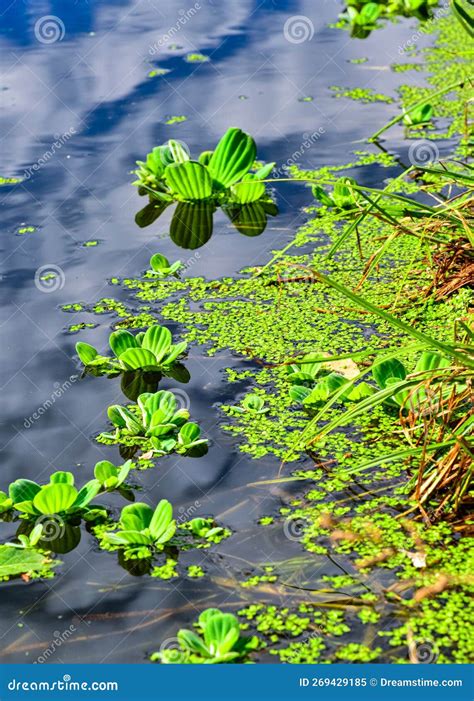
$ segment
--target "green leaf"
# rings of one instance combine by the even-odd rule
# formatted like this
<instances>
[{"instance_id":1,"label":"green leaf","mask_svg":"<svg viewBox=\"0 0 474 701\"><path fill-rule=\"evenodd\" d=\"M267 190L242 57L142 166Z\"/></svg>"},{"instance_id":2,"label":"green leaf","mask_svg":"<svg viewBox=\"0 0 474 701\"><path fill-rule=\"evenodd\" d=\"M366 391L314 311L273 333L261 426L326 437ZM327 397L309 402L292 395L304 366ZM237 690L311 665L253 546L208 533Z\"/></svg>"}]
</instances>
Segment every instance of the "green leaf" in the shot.
<instances>
[{"instance_id":1,"label":"green leaf","mask_svg":"<svg viewBox=\"0 0 474 701\"><path fill-rule=\"evenodd\" d=\"M307 397L311 395L312 390L309 388L302 385L296 384L290 387L289 393L291 398L295 401L299 402L303 402Z\"/></svg>"},{"instance_id":2,"label":"green leaf","mask_svg":"<svg viewBox=\"0 0 474 701\"><path fill-rule=\"evenodd\" d=\"M155 271L161 271L170 267L168 259L161 254L157 253L150 258L150 264L151 268Z\"/></svg>"},{"instance_id":3,"label":"green leaf","mask_svg":"<svg viewBox=\"0 0 474 701\"><path fill-rule=\"evenodd\" d=\"M125 530L134 530L141 531L149 527L149 525L153 516L153 510L145 503L138 502L126 506L122 509L120 519L120 526Z\"/></svg>"},{"instance_id":4,"label":"green leaf","mask_svg":"<svg viewBox=\"0 0 474 701\"><path fill-rule=\"evenodd\" d=\"M232 614L222 613L223 614L211 616L207 621L204 630L204 640L212 655L220 656L230 652L240 636L240 628L237 619Z\"/></svg>"},{"instance_id":5,"label":"green leaf","mask_svg":"<svg viewBox=\"0 0 474 701\"><path fill-rule=\"evenodd\" d=\"M260 169L259 168L255 174L255 178L259 180L264 180L268 178L276 164L275 162L274 162L263 165Z\"/></svg>"},{"instance_id":6,"label":"green leaf","mask_svg":"<svg viewBox=\"0 0 474 701\"><path fill-rule=\"evenodd\" d=\"M372 368L372 374L377 384L383 389L387 386L389 378L392 378L399 381L405 380L407 373L403 364L395 358L387 360L374 364Z\"/></svg>"},{"instance_id":7,"label":"green leaf","mask_svg":"<svg viewBox=\"0 0 474 701\"><path fill-rule=\"evenodd\" d=\"M241 204L249 204L258 201L265 193L265 185L254 177L256 176L248 174L242 180L231 187L231 192L232 200Z\"/></svg>"},{"instance_id":8,"label":"green leaf","mask_svg":"<svg viewBox=\"0 0 474 701\"><path fill-rule=\"evenodd\" d=\"M348 380L342 376L336 373L331 373L319 381L313 389L308 397L304 401L305 404L319 403L325 401L336 391L342 386L348 383Z\"/></svg>"},{"instance_id":9,"label":"green leaf","mask_svg":"<svg viewBox=\"0 0 474 701\"><path fill-rule=\"evenodd\" d=\"M131 348L135 348L139 347L138 343L133 335L129 331L123 330L119 330L112 333L109 338L109 344L114 354L118 357L128 349Z\"/></svg>"},{"instance_id":10,"label":"green leaf","mask_svg":"<svg viewBox=\"0 0 474 701\"><path fill-rule=\"evenodd\" d=\"M102 484L112 477L117 477L118 470L116 466L109 461L105 460L97 462L94 468L94 475L97 480Z\"/></svg>"},{"instance_id":11,"label":"green leaf","mask_svg":"<svg viewBox=\"0 0 474 701\"><path fill-rule=\"evenodd\" d=\"M452 7L455 15L458 20L465 31L472 37L474 37L474 18L467 10L467 9L461 0L452 0Z\"/></svg>"},{"instance_id":12,"label":"green leaf","mask_svg":"<svg viewBox=\"0 0 474 701\"><path fill-rule=\"evenodd\" d=\"M33 501L29 500L28 501L18 502L14 503L16 510L32 515L37 516L39 512L35 508L33 505Z\"/></svg>"},{"instance_id":13,"label":"green leaf","mask_svg":"<svg viewBox=\"0 0 474 701\"><path fill-rule=\"evenodd\" d=\"M365 4L359 14L358 23L364 25L370 24L374 24L378 18L380 14L382 9L381 5L374 2L370 2Z\"/></svg>"},{"instance_id":14,"label":"green leaf","mask_svg":"<svg viewBox=\"0 0 474 701\"><path fill-rule=\"evenodd\" d=\"M63 483L68 484L74 486L74 477L73 473L69 472L62 471L58 471L50 475L50 484Z\"/></svg>"},{"instance_id":15,"label":"green leaf","mask_svg":"<svg viewBox=\"0 0 474 701\"><path fill-rule=\"evenodd\" d=\"M130 348L120 355L119 359L122 365L128 370L155 368L159 365L157 360L152 352L143 348Z\"/></svg>"},{"instance_id":16,"label":"green leaf","mask_svg":"<svg viewBox=\"0 0 474 701\"><path fill-rule=\"evenodd\" d=\"M170 331L167 327L155 325L148 328L143 338L141 345L143 349L151 351L156 359L156 364L158 364L166 354L172 343L172 335Z\"/></svg>"},{"instance_id":17,"label":"green leaf","mask_svg":"<svg viewBox=\"0 0 474 701\"><path fill-rule=\"evenodd\" d=\"M77 490L71 485L63 483L47 485L41 488L41 491L37 493L33 500L33 505L40 513L48 515L53 514L57 514L67 510L74 504L78 495Z\"/></svg>"},{"instance_id":18,"label":"green leaf","mask_svg":"<svg viewBox=\"0 0 474 701\"><path fill-rule=\"evenodd\" d=\"M222 611L216 608L208 608L201 613L198 620L198 624L203 631L205 627L210 619L214 616L218 616L222 615ZM204 521L204 519L199 519L201 521ZM199 520L194 518L194 521Z\"/></svg>"},{"instance_id":19,"label":"green leaf","mask_svg":"<svg viewBox=\"0 0 474 701\"><path fill-rule=\"evenodd\" d=\"M320 185L313 185L311 189L312 193L316 200L320 202L324 205L330 207L335 206L335 202L326 192Z\"/></svg>"},{"instance_id":20,"label":"green leaf","mask_svg":"<svg viewBox=\"0 0 474 701\"><path fill-rule=\"evenodd\" d=\"M209 651L201 637L194 632L186 629L180 629L177 634L177 639L182 647L203 657L209 657Z\"/></svg>"},{"instance_id":21,"label":"green leaf","mask_svg":"<svg viewBox=\"0 0 474 701\"><path fill-rule=\"evenodd\" d=\"M121 411L122 407L119 405L110 405L107 410L107 414L109 419L113 424L119 428L126 428L126 423L122 415Z\"/></svg>"},{"instance_id":22,"label":"green leaf","mask_svg":"<svg viewBox=\"0 0 474 701\"><path fill-rule=\"evenodd\" d=\"M104 538L110 543L114 545L149 545L153 542L151 537L145 533L135 530L123 530L116 532L108 532L104 533Z\"/></svg>"},{"instance_id":23,"label":"green leaf","mask_svg":"<svg viewBox=\"0 0 474 701\"><path fill-rule=\"evenodd\" d=\"M185 149L183 145L178 141L170 139L168 142L168 146L171 153L173 159L175 163L183 163L190 160L189 154Z\"/></svg>"},{"instance_id":24,"label":"green leaf","mask_svg":"<svg viewBox=\"0 0 474 701\"><path fill-rule=\"evenodd\" d=\"M41 570L46 562L46 557L37 551L28 549L19 549L0 544L0 578L13 576Z\"/></svg>"},{"instance_id":25,"label":"green leaf","mask_svg":"<svg viewBox=\"0 0 474 701\"><path fill-rule=\"evenodd\" d=\"M180 443L184 445L188 445L192 443L200 437L201 431L200 427L196 424L192 422L188 422L181 427L179 432L178 439Z\"/></svg>"},{"instance_id":26,"label":"green leaf","mask_svg":"<svg viewBox=\"0 0 474 701\"><path fill-rule=\"evenodd\" d=\"M14 504L27 501L32 501L36 495L41 489L41 486L31 480L23 479L18 479L9 485L9 495Z\"/></svg>"},{"instance_id":27,"label":"green leaf","mask_svg":"<svg viewBox=\"0 0 474 701\"><path fill-rule=\"evenodd\" d=\"M167 167L165 173L166 179L171 191L184 200L195 201L208 199L212 194L212 180L208 172L204 166L195 161L186 161L188 162L173 164Z\"/></svg>"},{"instance_id":28,"label":"green leaf","mask_svg":"<svg viewBox=\"0 0 474 701\"><path fill-rule=\"evenodd\" d=\"M213 151L208 150L202 152L199 157L198 160L202 165L206 166L208 165L213 154Z\"/></svg>"},{"instance_id":29,"label":"green leaf","mask_svg":"<svg viewBox=\"0 0 474 701\"><path fill-rule=\"evenodd\" d=\"M98 354L97 350L91 345L83 342L78 342L75 347L77 354L84 365L88 365L97 358Z\"/></svg>"},{"instance_id":30,"label":"green leaf","mask_svg":"<svg viewBox=\"0 0 474 701\"><path fill-rule=\"evenodd\" d=\"M256 157L256 146L252 137L238 128L230 128L224 135L219 142L208 164L208 169L213 179L223 187L227 188L242 179L243 176L249 172L253 165Z\"/></svg>"},{"instance_id":31,"label":"green leaf","mask_svg":"<svg viewBox=\"0 0 474 701\"><path fill-rule=\"evenodd\" d=\"M176 524L173 519L172 506L168 500L161 500L155 510L149 526L149 530L156 542L163 543L167 542L174 535L176 528Z\"/></svg>"},{"instance_id":32,"label":"green leaf","mask_svg":"<svg viewBox=\"0 0 474 701\"><path fill-rule=\"evenodd\" d=\"M450 366L449 360L438 353L429 351L423 352L418 360L413 373L426 373L431 372L439 368L445 368Z\"/></svg>"},{"instance_id":33,"label":"green leaf","mask_svg":"<svg viewBox=\"0 0 474 701\"><path fill-rule=\"evenodd\" d=\"M163 360L163 366L168 366L175 362L174 361L186 351L187 347L187 342L184 341L177 344L171 346L167 355Z\"/></svg>"},{"instance_id":34,"label":"green leaf","mask_svg":"<svg viewBox=\"0 0 474 701\"><path fill-rule=\"evenodd\" d=\"M73 505L74 508L83 508L89 504L95 496L99 493L101 486L100 482L96 479L91 480L83 486L77 495L77 497Z\"/></svg>"}]
</instances>

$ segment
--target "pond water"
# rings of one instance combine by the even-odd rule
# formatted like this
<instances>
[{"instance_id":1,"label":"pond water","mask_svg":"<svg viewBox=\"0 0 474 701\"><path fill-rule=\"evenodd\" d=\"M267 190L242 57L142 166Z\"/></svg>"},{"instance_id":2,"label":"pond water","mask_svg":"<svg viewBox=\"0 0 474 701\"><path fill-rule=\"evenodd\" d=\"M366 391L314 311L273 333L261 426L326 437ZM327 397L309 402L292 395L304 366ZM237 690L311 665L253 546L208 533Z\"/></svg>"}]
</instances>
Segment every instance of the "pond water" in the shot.
<instances>
[{"instance_id":1,"label":"pond water","mask_svg":"<svg viewBox=\"0 0 474 701\"><path fill-rule=\"evenodd\" d=\"M127 295L107 282L111 277L137 276L148 267L149 256L157 251L188 264L187 275L213 278L238 275L242 267L268 262L272 250L282 248L305 220L306 193L303 186L279 185L277 196L279 211L260 236L243 236L221 215L215 217L213 236L199 249L185 251L168 238L171 210L145 229L137 227L134 216L145 203L131 185L133 164L156 144L176 137L195 153L213 146L229 126L238 126L255 136L260 160L294 162L309 168L347 162L350 150L395 114L395 105L377 102L368 110L358 102L336 98L330 86L367 87L393 97L400 78L389 71L390 63L399 60L398 47L413 33L416 23L405 20L374 33L366 41L351 40L346 32L328 28L340 9L338 2L248 0L200 1L191 15L180 0L101 0L36 2L19 0L1 7L2 176L24 178L20 184L3 186L0 191L2 230L1 290L2 479L0 489L20 476L44 482L54 469L74 470L80 484L90 478L92 465L103 457L118 462L117 448L97 445L92 437L107 426L106 406L123 400L118 379L82 378L73 346L79 338L105 350L112 319L84 314L66 315L60 306L77 300L87 304L104 297ZM232 437L218 428L223 416L216 405L234 399L241 386L226 383L223 369L249 367L249 361L221 353L210 359L202 348L192 346L187 364L192 379L183 388L191 401L192 413L212 442L208 454L200 459L168 457L155 469L135 474L132 481L144 490L137 497L153 504L166 496L182 514L212 515L233 529L234 535L209 551L184 553L184 564L203 564L209 576L201 580L180 579L169 582L132 576L118 565L116 556L98 551L93 538L84 531L79 546L64 557L54 579L27 584L17 580L1 586L1 662L33 662L60 632L72 632L48 662L140 662L205 606L242 607L245 593L236 594L232 578L252 573L255 563L285 562L289 584L296 570L307 588L317 588L321 575L345 573L345 561L306 554L278 528L257 529L257 518L276 512L292 493L285 487L257 489L250 483L276 477L280 466L274 457L255 461L239 452ZM285 37L284 22L296 14L312 18L313 39L294 44ZM61 18L63 39L50 43L39 41L34 27L45 14ZM399 171L372 166L358 169L359 181L372 185ZM60 285L35 285L35 274L40 269L60 271ZM267 600L285 604L287 592L283 586L268 593ZM83 322L99 324L78 334L67 333L68 324ZM395 130L390 143L403 161L406 150ZM188 53L203 53L210 61L186 62ZM3 524L2 543L15 533L13 524ZM124 502L111 495L105 501L117 510ZM165 121L180 115L188 119L168 126ZM17 233L24 226L37 228L33 233ZM170 71L153 77L148 74L158 68ZM173 380L164 380L162 388L174 387ZM46 156L56 139L62 144ZM366 56L368 63L350 63ZM56 390L61 397L49 402Z\"/></svg>"}]
</instances>

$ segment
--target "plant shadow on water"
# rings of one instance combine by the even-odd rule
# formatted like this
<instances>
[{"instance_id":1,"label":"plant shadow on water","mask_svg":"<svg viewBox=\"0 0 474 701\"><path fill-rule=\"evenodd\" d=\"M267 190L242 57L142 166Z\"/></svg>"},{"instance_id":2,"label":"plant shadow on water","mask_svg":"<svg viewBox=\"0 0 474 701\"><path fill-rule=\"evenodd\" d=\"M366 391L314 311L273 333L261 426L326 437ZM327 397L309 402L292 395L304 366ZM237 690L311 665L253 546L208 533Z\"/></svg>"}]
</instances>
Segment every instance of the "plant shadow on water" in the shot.
<instances>
[{"instance_id":1,"label":"plant shadow on water","mask_svg":"<svg viewBox=\"0 0 474 701\"><path fill-rule=\"evenodd\" d=\"M217 208L214 204L206 202L195 203L191 202L180 202L176 206L171 219L169 234L172 241L181 248L191 250L199 249L210 240L213 233L214 223L214 214ZM278 209L275 203L269 200L262 202L256 202L243 205L227 205L222 208L235 230L246 236L252 237L261 235L266 229L269 216L273 217L278 214ZM141 228L149 226L155 222L164 212L169 205L155 202L152 198L148 205L138 212L135 218L137 225Z\"/></svg>"}]
</instances>

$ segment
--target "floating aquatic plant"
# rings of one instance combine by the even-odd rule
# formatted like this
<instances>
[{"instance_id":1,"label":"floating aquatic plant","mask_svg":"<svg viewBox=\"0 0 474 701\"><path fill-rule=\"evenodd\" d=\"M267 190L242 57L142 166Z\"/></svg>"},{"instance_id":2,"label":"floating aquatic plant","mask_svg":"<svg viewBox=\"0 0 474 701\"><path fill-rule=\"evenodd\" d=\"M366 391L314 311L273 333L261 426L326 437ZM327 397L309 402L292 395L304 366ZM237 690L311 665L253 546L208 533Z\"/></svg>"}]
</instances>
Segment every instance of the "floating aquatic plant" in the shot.
<instances>
[{"instance_id":1,"label":"floating aquatic plant","mask_svg":"<svg viewBox=\"0 0 474 701\"><path fill-rule=\"evenodd\" d=\"M254 394L248 394L242 401L240 406L235 406L231 407L231 413L236 414L243 414L247 413L254 414L264 414L268 412L269 408L265 406L265 401L260 395Z\"/></svg>"},{"instance_id":2,"label":"floating aquatic plant","mask_svg":"<svg viewBox=\"0 0 474 701\"><path fill-rule=\"evenodd\" d=\"M429 19L431 15L431 10L438 5L438 0L391 0L387 2L374 2L371 0L346 0L347 6L345 10L340 16L343 26L350 28L351 36L362 39L367 37L373 29L378 28L377 20L382 18L385 19L396 19L397 16L416 17L421 21Z\"/></svg>"},{"instance_id":3,"label":"floating aquatic plant","mask_svg":"<svg viewBox=\"0 0 474 701\"><path fill-rule=\"evenodd\" d=\"M101 490L110 491L123 487L129 473L133 466L132 461L128 460L120 467L116 466L109 461L105 460L96 463L94 470L95 479L99 482Z\"/></svg>"},{"instance_id":4,"label":"floating aquatic plant","mask_svg":"<svg viewBox=\"0 0 474 701\"><path fill-rule=\"evenodd\" d=\"M40 485L33 481L25 479L18 479L9 485L9 496L16 510L22 513L24 518L29 519L47 516L52 519L56 517L62 521L81 519L92 520L107 514L103 508L91 506L91 501L96 497L100 490L100 483L95 479L88 482L79 490L74 486L74 476L71 472L57 471L50 476L50 482L45 485Z\"/></svg>"},{"instance_id":5,"label":"floating aquatic plant","mask_svg":"<svg viewBox=\"0 0 474 701\"><path fill-rule=\"evenodd\" d=\"M198 448L204 448L208 440L200 438L201 431L198 425L188 421L189 413L187 409L179 409L177 400L174 394L169 391L162 390L155 393L145 393L140 395L137 400L137 406L132 409L118 405L113 405L108 408L108 417L116 428L116 434L100 434L107 438L111 437L119 441L123 438L129 438L136 439L137 446L147 441L155 453L160 456L173 452L187 454Z\"/></svg>"},{"instance_id":6,"label":"floating aquatic plant","mask_svg":"<svg viewBox=\"0 0 474 701\"><path fill-rule=\"evenodd\" d=\"M259 639L255 636L249 637L241 635L240 625L237 618L231 614L222 612L218 609L209 608L200 614L196 627L199 633L185 629L178 630L177 636L179 650L166 648L151 655L150 659L165 664L211 664L243 662L248 661L248 654L259 647Z\"/></svg>"},{"instance_id":7,"label":"floating aquatic plant","mask_svg":"<svg viewBox=\"0 0 474 701\"><path fill-rule=\"evenodd\" d=\"M156 325L149 327L146 332L141 332L135 335L125 330L119 330L112 333L109 338L109 344L116 358L99 355L96 349L89 344L82 342L76 343L76 350L81 360L86 367L107 371L131 371L135 370L156 371L167 370L183 355L187 347L187 343L183 341L173 346L171 333L167 327Z\"/></svg>"},{"instance_id":8,"label":"floating aquatic plant","mask_svg":"<svg viewBox=\"0 0 474 701\"><path fill-rule=\"evenodd\" d=\"M118 530L103 533L103 539L111 545L126 546L148 546L159 550L163 549L164 545L172 538L176 530L176 522L173 518L172 506L168 500L161 500L154 510L145 503L137 503L126 506L122 509Z\"/></svg>"},{"instance_id":9,"label":"floating aquatic plant","mask_svg":"<svg viewBox=\"0 0 474 701\"><path fill-rule=\"evenodd\" d=\"M274 167L274 163L264 165L255 172L251 173L256 157L256 146L252 137L238 128L230 128L221 139L214 150L202 152L197 160L192 160L184 146L175 140L171 140L166 144L156 147L148 155L146 161L138 161L137 179L134 184L165 204L175 200L195 202L212 199L217 202L225 201L246 204L260 200L265 194L265 186L262 181L266 179Z\"/></svg>"},{"instance_id":10,"label":"floating aquatic plant","mask_svg":"<svg viewBox=\"0 0 474 701\"><path fill-rule=\"evenodd\" d=\"M150 264L151 270L148 271L149 275L155 276L159 278L164 278L172 276L177 277L177 274L182 267L184 267L182 263L178 260L171 264L165 256L159 253L155 253L150 259Z\"/></svg>"}]
</instances>

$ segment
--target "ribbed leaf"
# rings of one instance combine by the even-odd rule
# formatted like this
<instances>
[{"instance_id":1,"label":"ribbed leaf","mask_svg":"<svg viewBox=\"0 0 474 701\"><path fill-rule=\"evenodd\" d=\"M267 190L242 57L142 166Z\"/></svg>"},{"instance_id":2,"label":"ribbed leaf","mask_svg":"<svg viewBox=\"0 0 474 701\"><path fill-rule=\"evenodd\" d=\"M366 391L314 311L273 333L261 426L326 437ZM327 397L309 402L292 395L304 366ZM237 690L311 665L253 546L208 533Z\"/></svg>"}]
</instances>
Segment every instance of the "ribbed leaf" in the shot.
<instances>
[{"instance_id":1,"label":"ribbed leaf","mask_svg":"<svg viewBox=\"0 0 474 701\"><path fill-rule=\"evenodd\" d=\"M151 351L155 357L158 364L166 354L172 343L172 335L170 331L167 327L155 325L148 328L143 339L141 344L143 349Z\"/></svg>"},{"instance_id":2,"label":"ribbed leaf","mask_svg":"<svg viewBox=\"0 0 474 701\"><path fill-rule=\"evenodd\" d=\"M213 615L207 622L204 631L204 640L211 653L218 656L223 655L230 651L240 636L240 629L237 619L231 614L226 614Z\"/></svg>"},{"instance_id":3,"label":"ribbed leaf","mask_svg":"<svg viewBox=\"0 0 474 701\"><path fill-rule=\"evenodd\" d=\"M80 490L74 503L74 508L82 508L88 505L93 498L99 493L101 486L98 480L94 479L85 484Z\"/></svg>"},{"instance_id":4,"label":"ribbed leaf","mask_svg":"<svg viewBox=\"0 0 474 701\"><path fill-rule=\"evenodd\" d=\"M107 410L107 414L109 419L113 424L119 428L126 428L126 423L122 415L121 408L123 408L118 405L110 405Z\"/></svg>"},{"instance_id":5,"label":"ribbed leaf","mask_svg":"<svg viewBox=\"0 0 474 701\"><path fill-rule=\"evenodd\" d=\"M242 181L237 183L231 188L232 200L241 204L247 204L255 202L261 198L265 193L265 185L253 176L247 175Z\"/></svg>"},{"instance_id":6,"label":"ribbed leaf","mask_svg":"<svg viewBox=\"0 0 474 701\"><path fill-rule=\"evenodd\" d=\"M75 347L78 355L83 364L87 365L96 359L98 353L96 349L92 345L82 342L78 342Z\"/></svg>"},{"instance_id":7,"label":"ribbed leaf","mask_svg":"<svg viewBox=\"0 0 474 701\"><path fill-rule=\"evenodd\" d=\"M402 382L405 379L407 374L404 365L397 359L393 358L373 365L372 374L379 387L384 388L387 386L387 382L389 378L393 378Z\"/></svg>"},{"instance_id":8,"label":"ribbed leaf","mask_svg":"<svg viewBox=\"0 0 474 701\"><path fill-rule=\"evenodd\" d=\"M45 486L36 495L33 500L34 507L42 514L57 514L70 508L74 503L78 495L77 491L72 485L60 483Z\"/></svg>"},{"instance_id":9,"label":"ribbed leaf","mask_svg":"<svg viewBox=\"0 0 474 701\"><path fill-rule=\"evenodd\" d=\"M178 204L173 216L170 227L170 237L175 244L183 248L193 250L202 246L209 240L213 232L213 215L215 207L211 202L182 202Z\"/></svg>"},{"instance_id":10,"label":"ribbed leaf","mask_svg":"<svg viewBox=\"0 0 474 701\"><path fill-rule=\"evenodd\" d=\"M151 537L146 534L136 530L121 530L123 531L105 533L105 539L110 543L114 545L149 545L152 541Z\"/></svg>"},{"instance_id":11,"label":"ribbed leaf","mask_svg":"<svg viewBox=\"0 0 474 701\"><path fill-rule=\"evenodd\" d=\"M110 477L116 477L118 472L118 468L109 461L105 460L97 462L94 469L94 475L97 480L103 485Z\"/></svg>"},{"instance_id":12,"label":"ribbed leaf","mask_svg":"<svg viewBox=\"0 0 474 701\"><path fill-rule=\"evenodd\" d=\"M148 528L153 516L153 510L145 503L139 502L126 506L122 509L120 519L120 526L125 530L134 530L141 531L146 528Z\"/></svg>"},{"instance_id":13,"label":"ribbed leaf","mask_svg":"<svg viewBox=\"0 0 474 701\"><path fill-rule=\"evenodd\" d=\"M208 172L204 166L195 161L186 161L188 162L173 164L167 167L165 173L167 182L172 192L184 200L188 200L192 201L208 199L212 194L212 180Z\"/></svg>"},{"instance_id":14,"label":"ribbed leaf","mask_svg":"<svg viewBox=\"0 0 474 701\"><path fill-rule=\"evenodd\" d=\"M150 265L152 269L156 271L160 271L163 269L168 269L170 266L169 262L167 258L161 254L157 253L150 257Z\"/></svg>"},{"instance_id":15,"label":"ribbed leaf","mask_svg":"<svg viewBox=\"0 0 474 701\"><path fill-rule=\"evenodd\" d=\"M444 368L449 367L450 363L448 359L442 356L438 353L427 351L422 353L415 366L414 373L428 372L435 370L439 368ZM428 375L426 379L429 379Z\"/></svg>"},{"instance_id":16,"label":"ribbed leaf","mask_svg":"<svg viewBox=\"0 0 474 701\"><path fill-rule=\"evenodd\" d=\"M189 154L184 147L179 141L169 139L168 146L172 156L175 163L183 163L190 160Z\"/></svg>"},{"instance_id":17,"label":"ribbed leaf","mask_svg":"<svg viewBox=\"0 0 474 701\"><path fill-rule=\"evenodd\" d=\"M121 354L119 359L122 365L128 370L155 368L158 366L158 362L154 354L150 351L143 348L131 348Z\"/></svg>"},{"instance_id":18,"label":"ribbed leaf","mask_svg":"<svg viewBox=\"0 0 474 701\"><path fill-rule=\"evenodd\" d=\"M50 484L62 483L69 484L74 486L74 477L73 473L69 472L61 471L57 471L50 476Z\"/></svg>"},{"instance_id":19,"label":"ribbed leaf","mask_svg":"<svg viewBox=\"0 0 474 701\"><path fill-rule=\"evenodd\" d=\"M138 348L138 343L133 335L129 331L123 330L119 330L112 333L109 338L109 344L114 354L118 357L128 349L131 348Z\"/></svg>"},{"instance_id":20,"label":"ribbed leaf","mask_svg":"<svg viewBox=\"0 0 474 701\"><path fill-rule=\"evenodd\" d=\"M173 525L175 526L173 519L172 506L168 500L161 500L155 510L149 526L150 532L156 541L167 542L161 539L166 536L168 541L174 533Z\"/></svg>"},{"instance_id":21,"label":"ribbed leaf","mask_svg":"<svg viewBox=\"0 0 474 701\"><path fill-rule=\"evenodd\" d=\"M10 484L9 489L9 496L12 500L14 504L27 501L32 501L36 495L41 489L41 486L30 480L24 479L19 479Z\"/></svg>"},{"instance_id":22,"label":"ribbed leaf","mask_svg":"<svg viewBox=\"0 0 474 701\"><path fill-rule=\"evenodd\" d=\"M224 135L219 142L208 164L208 169L211 175L217 183L226 188L242 179L242 178L252 167L256 157L256 146L253 138L238 128L230 128Z\"/></svg>"},{"instance_id":23,"label":"ribbed leaf","mask_svg":"<svg viewBox=\"0 0 474 701\"><path fill-rule=\"evenodd\" d=\"M184 445L188 445L198 439L201 433L200 427L196 424L192 422L189 422L182 426L179 432L179 441Z\"/></svg>"},{"instance_id":24,"label":"ribbed leaf","mask_svg":"<svg viewBox=\"0 0 474 701\"><path fill-rule=\"evenodd\" d=\"M43 566L46 560L45 556L31 549L19 549L3 545L0 545L0 578L5 577L14 576L30 572L34 570L40 570Z\"/></svg>"},{"instance_id":25,"label":"ribbed leaf","mask_svg":"<svg viewBox=\"0 0 474 701\"><path fill-rule=\"evenodd\" d=\"M177 634L177 637L182 647L201 656L205 657L209 657L209 651L201 637L194 632L186 629L180 629Z\"/></svg>"},{"instance_id":26,"label":"ribbed leaf","mask_svg":"<svg viewBox=\"0 0 474 701\"><path fill-rule=\"evenodd\" d=\"M163 360L163 365L169 366L180 356L184 353L187 347L187 343L183 341L175 345L171 346L167 355Z\"/></svg>"}]
</instances>

